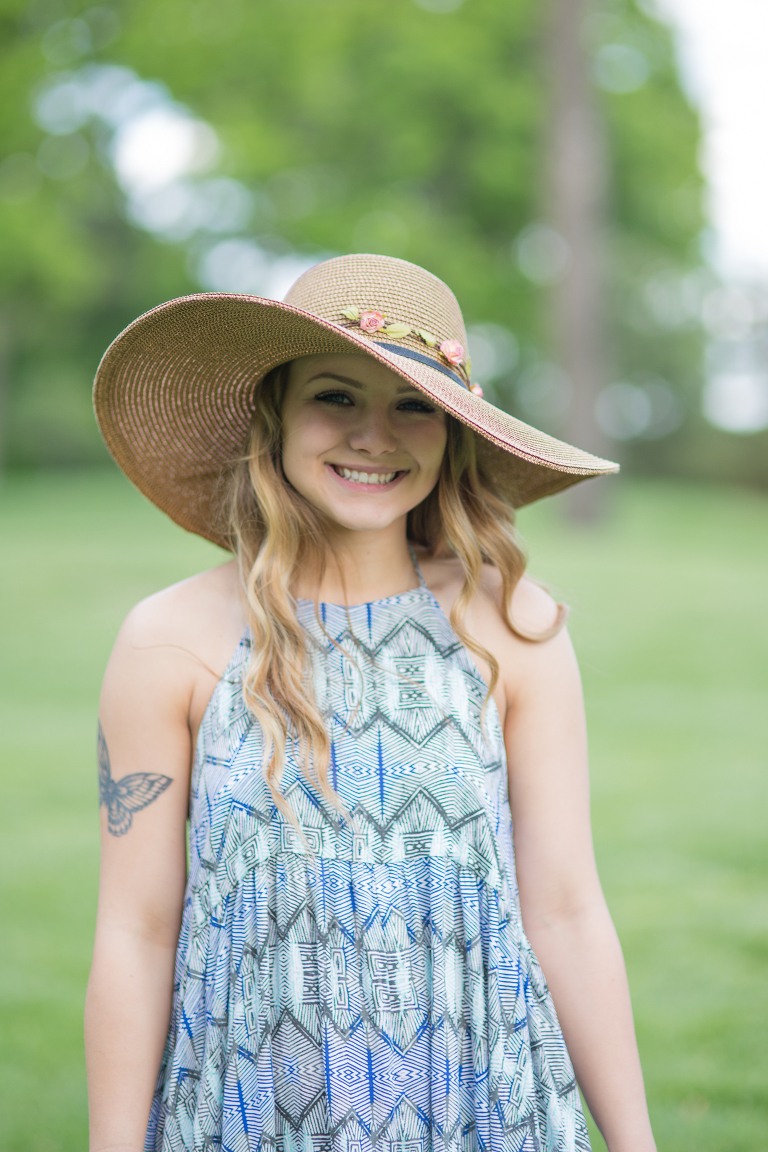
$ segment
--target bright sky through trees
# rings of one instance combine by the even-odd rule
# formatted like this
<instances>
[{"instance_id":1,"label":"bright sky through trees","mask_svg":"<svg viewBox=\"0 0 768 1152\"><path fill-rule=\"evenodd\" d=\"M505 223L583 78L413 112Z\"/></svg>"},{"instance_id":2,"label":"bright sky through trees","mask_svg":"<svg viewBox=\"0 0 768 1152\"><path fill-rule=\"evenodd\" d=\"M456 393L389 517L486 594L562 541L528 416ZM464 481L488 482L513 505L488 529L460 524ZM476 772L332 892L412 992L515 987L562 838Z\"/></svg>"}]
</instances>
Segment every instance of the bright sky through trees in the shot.
<instances>
[{"instance_id":1,"label":"bright sky through trees","mask_svg":"<svg viewBox=\"0 0 768 1152\"><path fill-rule=\"evenodd\" d=\"M768 129L765 122L768 105L768 69L766 65L766 46L768 42L768 2L760 0L659 0L660 11L680 28L679 49L685 80L703 115L706 135L702 163L708 180L710 213L715 233L713 256L725 276L768 278Z\"/></svg>"}]
</instances>

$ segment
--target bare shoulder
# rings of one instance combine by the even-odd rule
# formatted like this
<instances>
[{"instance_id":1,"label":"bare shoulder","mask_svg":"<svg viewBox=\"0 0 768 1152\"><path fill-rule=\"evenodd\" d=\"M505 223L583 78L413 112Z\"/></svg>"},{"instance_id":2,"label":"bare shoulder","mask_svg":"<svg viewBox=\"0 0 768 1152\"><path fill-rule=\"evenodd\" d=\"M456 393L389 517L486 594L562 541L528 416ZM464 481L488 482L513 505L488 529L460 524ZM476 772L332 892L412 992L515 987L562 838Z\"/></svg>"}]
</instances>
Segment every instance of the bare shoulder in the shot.
<instances>
[{"instance_id":1,"label":"bare shoulder","mask_svg":"<svg viewBox=\"0 0 768 1152\"><path fill-rule=\"evenodd\" d=\"M514 624L525 634L535 635L548 632L556 623L560 612L559 606L547 591L530 578L524 577L517 584L512 598L511 615ZM420 558L419 560L428 586L448 615L463 586L464 575L461 563L456 557ZM511 634L506 622L502 602L503 588L501 574L497 568L484 564L481 571L480 587L469 610L492 616L497 624L502 624L505 632Z\"/></svg>"},{"instance_id":2,"label":"bare shoulder","mask_svg":"<svg viewBox=\"0 0 768 1152\"><path fill-rule=\"evenodd\" d=\"M130 611L121 629L121 638L128 643L164 645L177 644L194 648L200 645L206 650L215 645L215 638L239 630L238 638L245 626L245 616L240 596L236 561L229 562L177 583L144 599Z\"/></svg>"},{"instance_id":3,"label":"bare shoulder","mask_svg":"<svg viewBox=\"0 0 768 1152\"><path fill-rule=\"evenodd\" d=\"M221 677L245 629L246 619L239 591L239 580L235 561L190 578L154 594L137 604L126 617L116 640L107 670L102 701L127 695L150 693L164 707L174 706L189 714L194 727L195 718L203 709L217 680Z\"/></svg>"}]
</instances>

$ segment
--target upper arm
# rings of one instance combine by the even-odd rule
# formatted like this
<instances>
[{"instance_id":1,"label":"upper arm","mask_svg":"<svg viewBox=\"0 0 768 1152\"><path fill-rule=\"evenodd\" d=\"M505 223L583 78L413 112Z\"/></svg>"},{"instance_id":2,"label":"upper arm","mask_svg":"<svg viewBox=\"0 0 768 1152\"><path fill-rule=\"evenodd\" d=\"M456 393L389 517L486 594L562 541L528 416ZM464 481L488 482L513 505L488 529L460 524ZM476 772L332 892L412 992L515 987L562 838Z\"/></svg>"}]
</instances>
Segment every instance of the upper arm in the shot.
<instances>
[{"instance_id":1,"label":"upper arm","mask_svg":"<svg viewBox=\"0 0 768 1152\"><path fill-rule=\"evenodd\" d=\"M100 705L100 780L102 851L99 924L112 923L176 945L186 878L186 826L194 736L215 686L243 632L245 623L239 592L237 567L232 561L179 584L144 601L130 613L120 631L105 673Z\"/></svg>"},{"instance_id":2,"label":"upper arm","mask_svg":"<svg viewBox=\"0 0 768 1152\"><path fill-rule=\"evenodd\" d=\"M602 897L594 860L591 830L586 726L580 677L576 658L567 632L564 628L551 639L541 642L513 640L508 646L503 671L506 686L507 706L504 728L509 774L509 792L515 840L516 865L524 920L549 919L576 911ZM550 626L557 608L545 592L529 584L520 611L526 630L543 631Z\"/></svg>"},{"instance_id":3,"label":"upper arm","mask_svg":"<svg viewBox=\"0 0 768 1152\"><path fill-rule=\"evenodd\" d=\"M188 718L193 681L189 659L164 641L156 610L141 604L127 619L120 632L106 670L100 704L99 774L102 851L99 914L100 927L108 924L135 931L163 943L174 943L178 932L186 873L185 831L191 760L191 739Z\"/></svg>"}]
</instances>

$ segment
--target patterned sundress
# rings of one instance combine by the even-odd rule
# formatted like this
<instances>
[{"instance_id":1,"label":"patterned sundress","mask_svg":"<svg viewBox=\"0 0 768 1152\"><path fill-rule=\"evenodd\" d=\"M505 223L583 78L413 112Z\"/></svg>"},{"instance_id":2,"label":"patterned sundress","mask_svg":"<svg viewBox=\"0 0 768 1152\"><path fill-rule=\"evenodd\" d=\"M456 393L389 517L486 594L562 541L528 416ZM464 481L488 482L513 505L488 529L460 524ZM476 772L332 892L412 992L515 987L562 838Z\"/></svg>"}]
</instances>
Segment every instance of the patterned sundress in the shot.
<instances>
[{"instance_id":1,"label":"patterned sundress","mask_svg":"<svg viewBox=\"0 0 768 1152\"><path fill-rule=\"evenodd\" d=\"M543 975L523 931L516 886L505 752L498 714L491 700L481 721L486 685L423 579L419 589L350 608L299 601L298 615L309 636L315 696L332 735L331 779L354 821L351 826L318 798L289 749L282 789L301 823L305 844L275 808L262 774L262 732L242 700L242 673L251 647L245 635L211 698L200 729L193 771L190 819L190 868L177 959L172 1019L144 1147L155 1152L374 1152L588 1152L590 1145L571 1064Z\"/></svg>"}]
</instances>

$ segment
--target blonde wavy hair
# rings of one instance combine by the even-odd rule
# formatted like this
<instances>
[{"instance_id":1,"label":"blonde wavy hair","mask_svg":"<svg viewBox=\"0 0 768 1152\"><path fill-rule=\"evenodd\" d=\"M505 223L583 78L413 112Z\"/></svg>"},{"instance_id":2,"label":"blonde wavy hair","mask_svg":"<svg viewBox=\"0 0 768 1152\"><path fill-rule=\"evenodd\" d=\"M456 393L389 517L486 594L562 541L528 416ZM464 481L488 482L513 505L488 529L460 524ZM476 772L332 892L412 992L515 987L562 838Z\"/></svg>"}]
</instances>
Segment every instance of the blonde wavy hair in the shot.
<instances>
[{"instance_id":1,"label":"blonde wavy hair","mask_svg":"<svg viewBox=\"0 0 768 1152\"><path fill-rule=\"evenodd\" d=\"M243 684L245 703L262 727L265 744L265 777L277 808L298 828L297 819L280 788L288 740L300 749L304 775L336 811L348 815L329 780L330 736L312 692L306 632L298 620L292 587L298 568L324 574L327 557L325 517L288 483L282 469L282 406L290 365L285 363L268 374L257 391L248 454L235 469L229 494L230 528L239 563L253 645ZM499 570L502 584L502 609L507 626L524 640L546 640L561 628L566 614L561 605L553 628L534 636L524 631L513 621L510 608L513 593L527 562L514 528L514 509L495 493L477 463L474 436L462 422L447 416L447 445L437 484L428 497L408 514L408 541L426 549L430 556L449 555L459 559L464 571L463 587L450 612L450 624L465 647L489 666L491 675L485 704L498 684L499 662L467 632L463 624L464 615L479 587L482 564L491 564Z\"/></svg>"}]
</instances>

